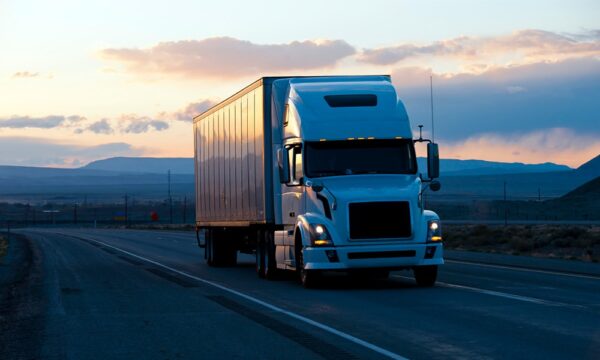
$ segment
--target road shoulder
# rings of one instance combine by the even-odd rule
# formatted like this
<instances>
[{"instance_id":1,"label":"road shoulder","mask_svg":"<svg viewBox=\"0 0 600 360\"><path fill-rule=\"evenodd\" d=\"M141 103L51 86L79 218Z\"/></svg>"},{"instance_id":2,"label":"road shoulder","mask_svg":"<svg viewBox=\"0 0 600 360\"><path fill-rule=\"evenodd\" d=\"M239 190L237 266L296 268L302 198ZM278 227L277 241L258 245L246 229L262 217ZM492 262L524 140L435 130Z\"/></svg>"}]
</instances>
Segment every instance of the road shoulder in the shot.
<instances>
[{"instance_id":1,"label":"road shoulder","mask_svg":"<svg viewBox=\"0 0 600 360\"><path fill-rule=\"evenodd\" d=\"M43 294L40 284L40 258L39 253L30 240L23 236L12 234L10 240L7 254L0 265L0 352L7 358L15 358L11 355L17 355L24 358L37 358L39 355L37 351L43 335Z\"/></svg>"},{"instance_id":2,"label":"road shoulder","mask_svg":"<svg viewBox=\"0 0 600 360\"><path fill-rule=\"evenodd\" d=\"M566 273L567 274L584 275L600 277L600 264L596 263L586 262L571 260L555 259L541 258L529 256L521 256L502 254L497 254L472 251L448 250L444 250L444 256L446 260L478 263L482 264L502 266L515 267L526 269Z\"/></svg>"}]
</instances>

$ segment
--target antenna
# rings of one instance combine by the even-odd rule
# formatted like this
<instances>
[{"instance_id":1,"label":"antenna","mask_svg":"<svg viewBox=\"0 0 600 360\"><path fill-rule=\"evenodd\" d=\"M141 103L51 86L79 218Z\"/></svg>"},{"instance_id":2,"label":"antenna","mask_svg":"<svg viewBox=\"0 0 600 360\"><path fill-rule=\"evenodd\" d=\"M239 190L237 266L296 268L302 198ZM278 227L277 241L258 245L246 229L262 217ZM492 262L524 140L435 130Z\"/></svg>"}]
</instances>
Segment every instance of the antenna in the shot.
<instances>
[{"instance_id":1,"label":"antenna","mask_svg":"<svg viewBox=\"0 0 600 360\"><path fill-rule=\"evenodd\" d=\"M431 115L432 142L435 143L434 126L434 116L433 97L433 89L432 78L432 74L430 74L430 95Z\"/></svg>"}]
</instances>

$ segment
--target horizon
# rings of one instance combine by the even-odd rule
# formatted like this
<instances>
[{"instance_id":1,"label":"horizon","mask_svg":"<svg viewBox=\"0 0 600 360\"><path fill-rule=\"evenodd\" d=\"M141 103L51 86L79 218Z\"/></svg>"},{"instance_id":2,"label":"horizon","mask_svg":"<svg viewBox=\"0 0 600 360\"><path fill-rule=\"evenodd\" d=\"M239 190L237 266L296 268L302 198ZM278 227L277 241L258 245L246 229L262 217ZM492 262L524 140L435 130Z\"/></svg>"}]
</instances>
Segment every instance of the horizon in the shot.
<instances>
[{"instance_id":1,"label":"horizon","mask_svg":"<svg viewBox=\"0 0 600 360\"><path fill-rule=\"evenodd\" d=\"M122 158L125 159L154 159L159 160L166 159L181 160L179 159L193 160L193 157L167 157L145 156L115 156L113 157L99 158L77 166L54 166L50 165L44 166L18 165L0 164L0 167L4 166L27 167L45 168L62 169L79 169L84 168L89 165L96 162ZM506 162L472 158L464 159L440 157L440 160L474 161L481 161L493 163L509 164L532 165L547 165L566 166L573 170L577 169L582 165L600 156L599 154L585 161L580 165L576 167L572 167L568 165L552 162L551 161L536 163L528 163L515 161L513 162ZM417 157L421 159L426 159L426 155L418 155Z\"/></svg>"},{"instance_id":2,"label":"horizon","mask_svg":"<svg viewBox=\"0 0 600 360\"><path fill-rule=\"evenodd\" d=\"M0 85L5 91L0 101L0 163L9 165L75 168L99 159L114 157L189 157L193 156L192 118L260 77L288 75L390 74L399 97L405 103L414 132L419 124L425 124L424 135L428 137L431 123L429 77L433 77L435 130L442 158L533 164L550 162L576 168L600 153L600 124L597 113L600 89L600 29L593 14L598 14L600 3L585 0L545 4L541 13L537 2L497 1L483 4L461 1L450 4L433 0L418 3L374 1L368 5L345 6L344 18L332 16L343 2L318 3L310 0L302 7L280 3L282 14L294 12L297 19L308 19L311 26L290 26L287 16L274 16L267 27L253 21L261 15L261 7L237 1L203 4L185 1L170 7L156 1L145 2L141 18L138 5L118 3L119 13L114 13L117 2L86 2L85 7L72 0L53 2L5 1L0 12L0 37L7 55L0 64ZM211 14L230 13L230 21L224 22ZM204 14L202 26L195 26L196 14ZM231 14L231 6L241 10ZM313 11L317 3L321 11Z\"/></svg>"}]
</instances>

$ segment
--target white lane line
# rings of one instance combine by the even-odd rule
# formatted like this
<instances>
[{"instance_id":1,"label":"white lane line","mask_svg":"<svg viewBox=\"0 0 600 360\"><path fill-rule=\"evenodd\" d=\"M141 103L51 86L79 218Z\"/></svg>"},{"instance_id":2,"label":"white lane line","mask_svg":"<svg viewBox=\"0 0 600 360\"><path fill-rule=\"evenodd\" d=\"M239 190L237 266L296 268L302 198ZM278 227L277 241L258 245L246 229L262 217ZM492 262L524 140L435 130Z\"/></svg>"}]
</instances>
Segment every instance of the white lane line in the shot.
<instances>
[{"instance_id":1,"label":"white lane line","mask_svg":"<svg viewBox=\"0 0 600 360\"><path fill-rule=\"evenodd\" d=\"M88 241L93 241L139 259L153 264L179 274L238 296L276 312L286 315L295 319L313 326L332 334L336 335L349 341L392 359L401 360L408 360L405 357L353 336L329 326L295 313L281 308L238 291L208 280L184 272L158 262L130 252L111 245L104 242L88 238L81 238ZM61 235L74 236L68 234Z\"/></svg>"},{"instance_id":2,"label":"white lane line","mask_svg":"<svg viewBox=\"0 0 600 360\"><path fill-rule=\"evenodd\" d=\"M445 262L449 263L453 263L486 267L504 269L519 271L539 273L557 275L573 277L584 278L589 279L600 280L600 277L596 276L579 274L567 273L555 271L547 270L532 269L516 266L508 266L492 264L481 263L468 261L450 260L445 259Z\"/></svg>"},{"instance_id":3,"label":"white lane line","mask_svg":"<svg viewBox=\"0 0 600 360\"><path fill-rule=\"evenodd\" d=\"M551 306L570 307L581 308L585 308L585 306L572 304L568 304L559 302L550 301L537 298L524 296L496 291L484 289L461 285L453 284L437 281L436 284L443 287L454 288L458 289L471 291L489 295L511 299L521 301L538 304ZM392 275L392 277L404 279L413 280L413 278L399 275Z\"/></svg>"}]
</instances>

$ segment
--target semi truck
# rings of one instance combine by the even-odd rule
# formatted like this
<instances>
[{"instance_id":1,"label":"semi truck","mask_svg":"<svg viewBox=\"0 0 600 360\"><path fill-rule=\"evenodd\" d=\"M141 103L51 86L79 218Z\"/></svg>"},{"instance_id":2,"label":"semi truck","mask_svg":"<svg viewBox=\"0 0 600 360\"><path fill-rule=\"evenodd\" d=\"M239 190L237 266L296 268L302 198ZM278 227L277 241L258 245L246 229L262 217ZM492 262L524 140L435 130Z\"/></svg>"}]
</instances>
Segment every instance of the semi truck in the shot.
<instances>
[{"instance_id":1,"label":"semi truck","mask_svg":"<svg viewBox=\"0 0 600 360\"><path fill-rule=\"evenodd\" d=\"M393 270L412 269L418 286L432 286L436 282L438 267L444 263L440 218L435 212L424 209L423 193L428 189L438 191L439 162L438 145L427 139L414 139L406 109L398 97L389 75L353 76L263 77L194 118L196 217L197 234L204 234L204 242L198 241L199 246L204 247L204 257L209 266L234 266L239 253L254 254L256 259L256 271L259 277L273 280L284 270L296 271L304 287L314 286L325 272L339 271L385 277ZM427 142L427 177L417 169L415 142Z\"/></svg>"}]
</instances>

